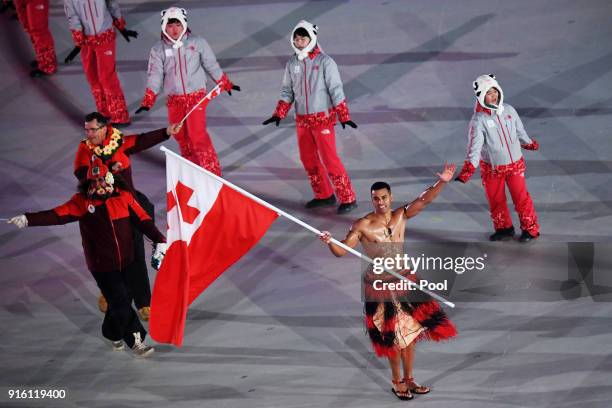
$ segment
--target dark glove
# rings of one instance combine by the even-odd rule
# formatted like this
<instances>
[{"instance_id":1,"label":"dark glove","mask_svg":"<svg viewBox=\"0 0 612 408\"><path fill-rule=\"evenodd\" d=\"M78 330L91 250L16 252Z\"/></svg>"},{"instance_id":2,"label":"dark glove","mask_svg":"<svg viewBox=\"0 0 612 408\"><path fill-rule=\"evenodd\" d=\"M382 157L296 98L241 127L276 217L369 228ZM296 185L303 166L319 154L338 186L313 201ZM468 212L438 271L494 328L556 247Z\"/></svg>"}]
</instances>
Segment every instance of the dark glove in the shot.
<instances>
[{"instance_id":1,"label":"dark glove","mask_svg":"<svg viewBox=\"0 0 612 408\"><path fill-rule=\"evenodd\" d=\"M233 84L230 90L227 91L230 96L231 94L231 90L241 91L241 90L240 86Z\"/></svg>"},{"instance_id":2,"label":"dark glove","mask_svg":"<svg viewBox=\"0 0 612 408\"><path fill-rule=\"evenodd\" d=\"M127 42L130 42L130 37L137 38L138 36L138 32L132 30L124 29L119 31L121 34Z\"/></svg>"},{"instance_id":3,"label":"dark glove","mask_svg":"<svg viewBox=\"0 0 612 408\"><path fill-rule=\"evenodd\" d=\"M76 56L80 53L81 49L79 46L75 46L65 59L64 62L67 64L72 62Z\"/></svg>"},{"instance_id":4,"label":"dark glove","mask_svg":"<svg viewBox=\"0 0 612 408\"><path fill-rule=\"evenodd\" d=\"M15 7L12 1L0 1L0 13L4 13L5 11L10 9L15 10Z\"/></svg>"},{"instance_id":5,"label":"dark glove","mask_svg":"<svg viewBox=\"0 0 612 408\"><path fill-rule=\"evenodd\" d=\"M276 126L278 127L281 120L281 118L277 116L273 116L262 122L262 125L267 125L273 122L275 122Z\"/></svg>"},{"instance_id":6,"label":"dark glove","mask_svg":"<svg viewBox=\"0 0 612 408\"><path fill-rule=\"evenodd\" d=\"M135 114L138 114L144 111L145 112L147 112L151 109L148 107L144 106L140 106L135 112Z\"/></svg>"},{"instance_id":7,"label":"dark glove","mask_svg":"<svg viewBox=\"0 0 612 408\"><path fill-rule=\"evenodd\" d=\"M459 176L455 178L454 181L457 181L465 184L466 182L466 180L464 180Z\"/></svg>"},{"instance_id":8,"label":"dark glove","mask_svg":"<svg viewBox=\"0 0 612 408\"><path fill-rule=\"evenodd\" d=\"M345 129L345 125L346 127L347 125L355 129L356 128L359 126L353 122L354 121L348 120L348 121L342 122L341 123L343 129Z\"/></svg>"}]
</instances>

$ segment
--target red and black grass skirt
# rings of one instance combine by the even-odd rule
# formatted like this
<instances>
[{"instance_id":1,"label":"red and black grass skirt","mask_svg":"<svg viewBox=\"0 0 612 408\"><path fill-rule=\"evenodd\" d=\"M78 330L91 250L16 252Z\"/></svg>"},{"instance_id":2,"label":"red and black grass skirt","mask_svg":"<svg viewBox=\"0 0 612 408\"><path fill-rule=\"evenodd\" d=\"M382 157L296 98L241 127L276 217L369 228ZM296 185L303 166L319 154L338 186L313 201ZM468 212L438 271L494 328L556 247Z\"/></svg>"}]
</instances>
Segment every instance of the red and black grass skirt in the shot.
<instances>
[{"instance_id":1,"label":"red and black grass skirt","mask_svg":"<svg viewBox=\"0 0 612 408\"><path fill-rule=\"evenodd\" d=\"M376 355L380 357L388 356L394 356L397 351L395 344L395 328L397 323L396 308L392 302L365 302L365 320L366 328ZM457 335L457 330L440 306L437 301L433 300L425 302L399 302L401 308L419 323L425 329L414 341L430 340L438 342L449 339ZM374 316L380 303L384 306L384 323L381 332L374 323Z\"/></svg>"}]
</instances>

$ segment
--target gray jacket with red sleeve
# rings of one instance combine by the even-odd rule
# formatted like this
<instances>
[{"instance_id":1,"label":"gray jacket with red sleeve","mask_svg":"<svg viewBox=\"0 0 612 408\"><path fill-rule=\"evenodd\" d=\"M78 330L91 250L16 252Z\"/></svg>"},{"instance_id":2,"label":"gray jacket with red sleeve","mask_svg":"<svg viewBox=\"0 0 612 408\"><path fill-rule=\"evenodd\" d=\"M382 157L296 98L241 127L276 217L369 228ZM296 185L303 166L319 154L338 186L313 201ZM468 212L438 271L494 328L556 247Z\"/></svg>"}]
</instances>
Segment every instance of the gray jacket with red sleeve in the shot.
<instances>
[{"instance_id":1,"label":"gray jacket with red sleeve","mask_svg":"<svg viewBox=\"0 0 612 408\"><path fill-rule=\"evenodd\" d=\"M540 147L536 141L531 139L525 130L522 122L517 112L511 105L504 103L502 108L495 111L484 108L478 102L469 125L468 137L467 156L463 167L458 177L460 181L467 182L481 162L486 166L486 171L496 173L517 173L525 170L525 165L521 149L536 150Z\"/></svg>"},{"instance_id":2,"label":"gray jacket with red sleeve","mask_svg":"<svg viewBox=\"0 0 612 408\"><path fill-rule=\"evenodd\" d=\"M121 12L118 2L115 0L64 0L64 10L69 23L69 28L72 33L74 43L78 46L93 46L107 43L115 39L115 35L113 26L120 30L124 30L126 24Z\"/></svg>"},{"instance_id":3,"label":"gray jacket with red sleeve","mask_svg":"<svg viewBox=\"0 0 612 408\"><path fill-rule=\"evenodd\" d=\"M230 90L232 85L220 66L212 49L207 41L202 37L187 32L182 39L183 46L174 48L172 43L164 38L157 42L150 50L147 74L147 83L144 97L141 106L151 108L154 104L158 95L163 91L167 96L187 96L199 91L205 91L207 87L207 75L216 83L221 84L223 91Z\"/></svg>"},{"instance_id":4,"label":"gray jacket with red sleeve","mask_svg":"<svg viewBox=\"0 0 612 408\"><path fill-rule=\"evenodd\" d=\"M336 114L341 122L350 121L350 116L339 71L335 61L317 46L307 57L300 61L296 55L292 56L286 65L278 103L273 115L281 118L285 118L292 104L295 104L296 120L297 126L306 127L313 127L333 125L336 121Z\"/></svg>"}]
</instances>

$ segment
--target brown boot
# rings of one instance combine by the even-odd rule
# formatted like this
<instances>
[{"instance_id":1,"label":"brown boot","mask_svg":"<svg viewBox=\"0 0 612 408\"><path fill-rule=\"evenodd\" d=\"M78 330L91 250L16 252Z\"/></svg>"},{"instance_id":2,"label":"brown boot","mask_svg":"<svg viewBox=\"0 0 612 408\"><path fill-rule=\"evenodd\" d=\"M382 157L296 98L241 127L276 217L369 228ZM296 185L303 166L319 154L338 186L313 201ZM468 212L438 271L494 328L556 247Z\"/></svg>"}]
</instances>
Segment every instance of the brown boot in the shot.
<instances>
[{"instance_id":1,"label":"brown boot","mask_svg":"<svg viewBox=\"0 0 612 408\"><path fill-rule=\"evenodd\" d=\"M98 300L98 305L100 312L105 313L107 312L108 306L107 302L103 294L100 294Z\"/></svg>"},{"instance_id":2,"label":"brown boot","mask_svg":"<svg viewBox=\"0 0 612 408\"><path fill-rule=\"evenodd\" d=\"M149 321L150 315L150 307L148 306L144 306L146 307L143 307L138 310L138 314L141 320L144 321Z\"/></svg>"}]
</instances>

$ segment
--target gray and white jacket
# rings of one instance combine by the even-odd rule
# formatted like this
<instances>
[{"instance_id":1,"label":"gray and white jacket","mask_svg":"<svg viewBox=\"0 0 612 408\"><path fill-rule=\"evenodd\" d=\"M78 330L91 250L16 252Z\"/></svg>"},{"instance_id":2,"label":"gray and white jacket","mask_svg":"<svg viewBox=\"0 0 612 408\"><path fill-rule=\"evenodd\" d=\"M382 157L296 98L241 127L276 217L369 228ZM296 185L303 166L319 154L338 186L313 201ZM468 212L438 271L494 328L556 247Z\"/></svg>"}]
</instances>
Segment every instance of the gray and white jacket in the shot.
<instances>
[{"instance_id":1,"label":"gray and white jacket","mask_svg":"<svg viewBox=\"0 0 612 408\"><path fill-rule=\"evenodd\" d=\"M218 63L215 55L207 41L202 37L194 35L187 32L182 39L183 46L174 49L171 42L163 38L154 45L151 49L149 57L145 96L141 105L147 107L152 107L158 94L163 90L168 96L188 96L193 93L205 91L207 87L207 75L211 77L217 84L227 79Z\"/></svg>"},{"instance_id":2,"label":"gray and white jacket","mask_svg":"<svg viewBox=\"0 0 612 408\"><path fill-rule=\"evenodd\" d=\"M64 9L75 44L79 46L86 45L95 45L95 43L103 43L114 38L114 34L113 25L120 30L125 29L125 23L117 0L64 0Z\"/></svg>"},{"instance_id":3,"label":"gray and white jacket","mask_svg":"<svg viewBox=\"0 0 612 408\"><path fill-rule=\"evenodd\" d=\"M347 104L340 75L335 61L317 47L307 57L300 61L296 55L292 56L286 65L280 93L280 99L274 112L275 117L285 118L292 104L295 103L296 121L298 126L311 127L330 125L335 123L337 114L342 123L351 119Z\"/></svg>"},{"instance_id":4,"label":"gray and white jacket","mask_svg":"<svg viewBox=\"0 0 612 408\"><path fill-rule=\"evenodd\" d=\"M529 145L534 143L525 130L522 122L516 110L510 104L503 104L503 110L494 112L483 108L479 105L471 120L468 135L468 143L467 160L476 168L481 160L493 166L507 165L518 161L522 158L521 145Z\"/></svg>"},{"instance_id":5,"label":"gray and white jacket","mask_svg":"<svg viewBox=\"0 0 612 408\"><path fill-rule=\"evenodd\" d=\"M474 173L478 165L482 163L481 174L485 177L492 175L515 174L523 173L526 168L521 149L532 150L539 150L538 142L529 137L517 112L511 105L503 104L496 110L485 109L477 102L475 111L470 122L468 137L467 157L457 179L466 183Z\"/></svg>"}]
</instances>

